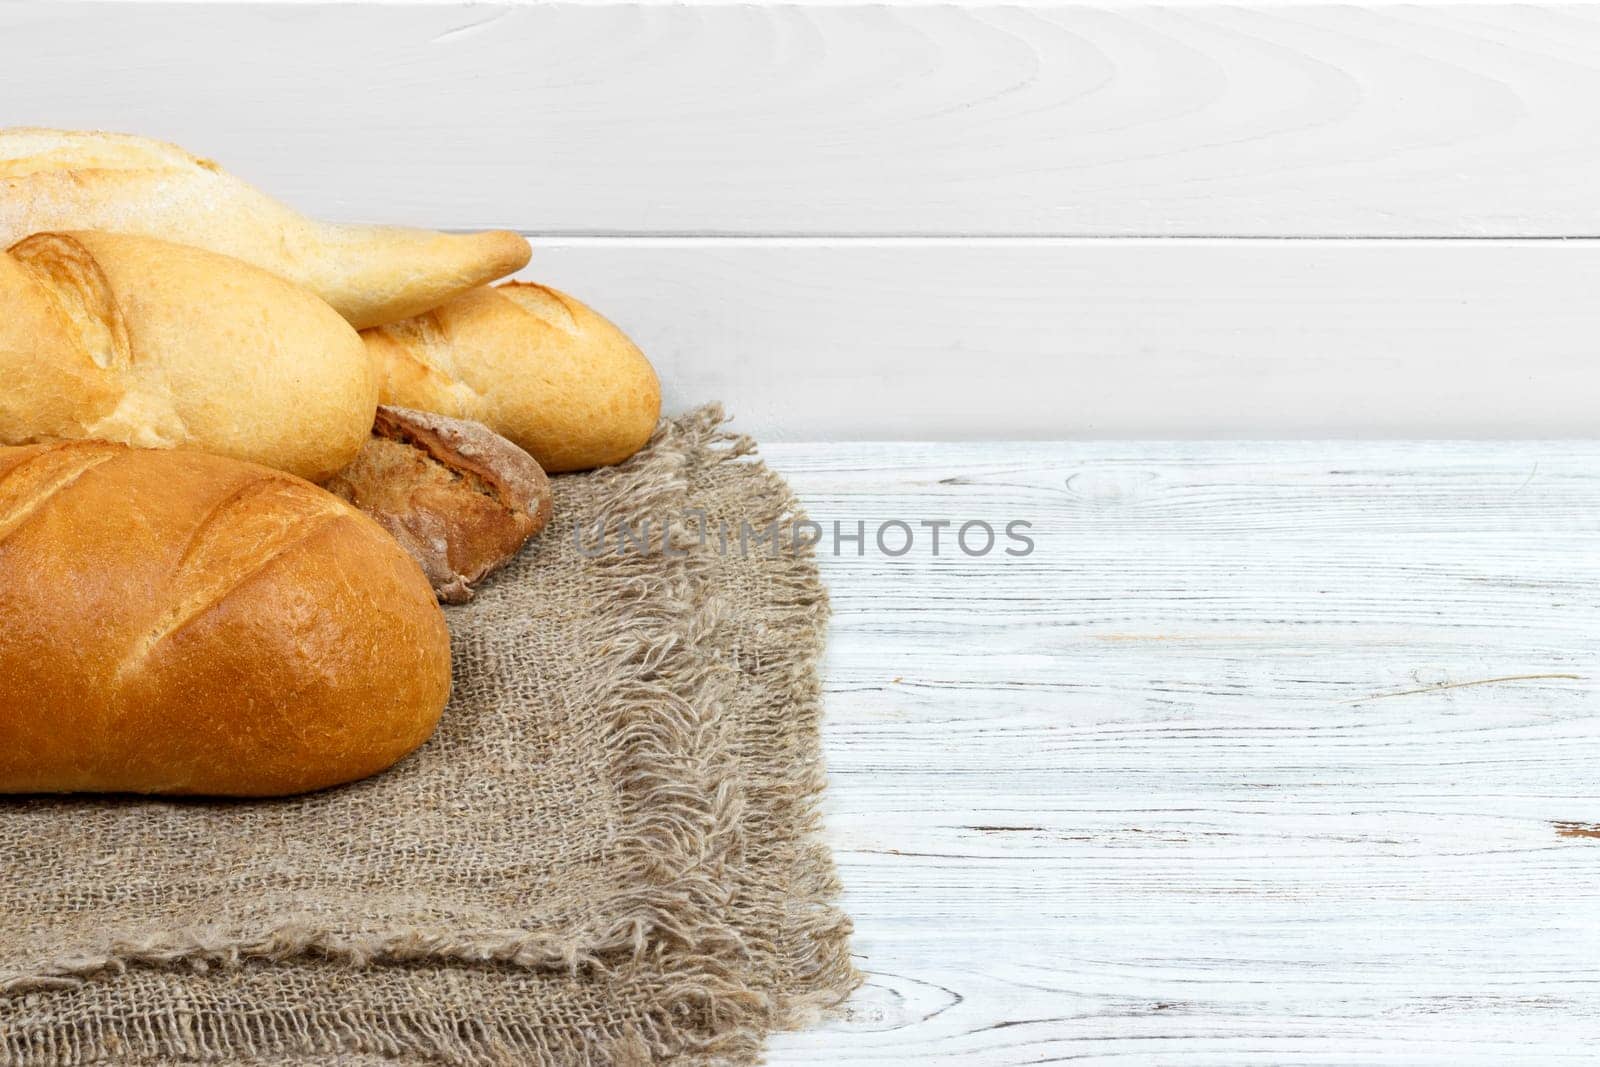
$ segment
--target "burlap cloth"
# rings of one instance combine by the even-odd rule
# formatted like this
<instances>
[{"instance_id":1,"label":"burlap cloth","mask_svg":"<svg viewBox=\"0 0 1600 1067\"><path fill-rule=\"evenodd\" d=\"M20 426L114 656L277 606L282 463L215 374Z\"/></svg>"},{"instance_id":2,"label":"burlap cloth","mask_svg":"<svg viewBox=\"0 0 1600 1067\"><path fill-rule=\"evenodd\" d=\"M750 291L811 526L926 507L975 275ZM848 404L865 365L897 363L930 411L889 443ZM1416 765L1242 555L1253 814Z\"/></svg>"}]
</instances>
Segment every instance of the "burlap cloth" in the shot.
<instances>
[{"instance_id":1,"label":"burlap cloth","mask_svg":"<svg viewBox=\"0 0 1600 1067\"><path fill-rule=\"evenodd\" d=\"M271 802L166 801L132 798L0 799L0 1064L157 1063L180 1061L368 1064L387 1060L576 1065L755 1063L769 1030L802 1024L855 986L831 856L813 837L820 788L818 667L828 607L812 560L805 553L720 550L716 525L765 527L797 508L783 482L750 457L750 442L724 434L714 407L665 424L645 451L620 468L556 479L556 521L469 605L448 611L455 652L455 693L436 736L418 753L376 779L314 795ZM654 551L617 553L620 523L649 520ZM690 509L703 509L713 535L701 541ZM661 526L674 517L673 553L662 552Z\"/></svg>"}]
</instances>

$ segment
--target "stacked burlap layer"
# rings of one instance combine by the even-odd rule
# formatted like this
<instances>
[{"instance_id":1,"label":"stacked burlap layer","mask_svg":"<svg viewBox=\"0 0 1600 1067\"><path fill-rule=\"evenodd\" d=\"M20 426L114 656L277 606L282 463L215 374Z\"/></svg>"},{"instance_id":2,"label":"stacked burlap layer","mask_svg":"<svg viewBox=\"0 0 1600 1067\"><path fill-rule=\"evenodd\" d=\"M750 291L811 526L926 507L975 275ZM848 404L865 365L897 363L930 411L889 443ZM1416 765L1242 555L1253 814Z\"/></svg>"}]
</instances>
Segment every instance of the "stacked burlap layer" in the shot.
<instances>
[{"instance_id":1,"label":"stacked burlap layer","mask_svg":"<svg viewBox=\"0 0 1600 1067\"><path fill-rule=\"evenodd\" d=\"M813 837L820 788L818 671L828 608L812 559L790 550L722 548L717 528L765 530L797 508L784 483L752 458L750 442L723 433L714 407L663 425L647 450L620 468L556 479L556 522L471 604L451 610L456 690L436 737L394 770L368 781L310 796L269 802L164 801L133 798L0 799L0 1064L215 1062L375 1063L387 1058L469 1064L754 1063L769 1030L799 1025L855 987L831 856Z\"/></svg>"}]
</instances>

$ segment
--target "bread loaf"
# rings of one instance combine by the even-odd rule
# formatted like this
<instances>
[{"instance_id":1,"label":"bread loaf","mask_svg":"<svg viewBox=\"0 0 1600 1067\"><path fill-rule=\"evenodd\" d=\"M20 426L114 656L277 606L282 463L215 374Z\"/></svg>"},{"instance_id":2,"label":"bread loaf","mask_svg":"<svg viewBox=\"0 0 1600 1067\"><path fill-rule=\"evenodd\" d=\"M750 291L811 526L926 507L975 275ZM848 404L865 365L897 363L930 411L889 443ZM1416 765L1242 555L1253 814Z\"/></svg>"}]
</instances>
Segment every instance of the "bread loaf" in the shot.
<instances>
[{"instance_id":1,"label":"bread loaf","mask_svg":"<svg viewBox=\"0 0 1600 1067\"><path fill-rule=\"evenodd\" d=\"M319 295L358 328L398 320L432 308L469 289L519 270L529 259L529 246L519 235L504 232L452 235L414 229L333 225L311 221L206 161L170 144L119 134L20 128L0 130L0 248L33 233L54 230L96 230L152 236L228 255L289 279Z\"/></svg>"},{"instance_id":2,"label":"bread loaf","mask_svg":"<svg viewBox=\"0 0 1600 1067\"><path fill-rule=\"evenodd\" d=\"M514 282L491 288L479 288L421 316L362 333L380 376L382 402L482 422L530 453L544 470L551 473L586 469L621 462L644 445L660 417L660 382L646 357L619 329L574 298L545 286Z\"/></svg>"},{"instance_id":3,"label":"bread loaf","mask_svg":"<svg viewBox=\"0 0 1600 1067\"><path fill-rule=\"evenodd\" d=\"M377 399L374 371L356 332L315 295L267 272L214 253L142 237L79 232L35 234L0 254L0 446L52 439L98 439L151 447L193 447L270 466L314 480L329 476L353 459L368 435Z\"/></svg>"},{"instance_id":4,"label":"bread loaf","mask_svg":"<svg viewBox=\"0 0 1600 1067\"><path fill-rule=\"evenodd\" d=\"M514 557L526 541L546 526L553 508L550 482L535 461L525 452L480 424L410 409L379 406L370 439L354 462L323 484L327 490L360 508L387 530L423 570L441 601L458 604L471 599L474 586Z\"/></svg>"},{"instance_id":5,"label":"bread loaf","mask_svg":"<svg viewBox=\"0 0 1600 1067\"><path fill-rule=\"evenodd\" d=\"M262 467L199 453L139 450L98 442L0 448L0 792L118 791L253 796L297 793L365 777L393 764L430 736L449 694L451 661L445 622L422 572L375 523L314 485Z\"/></svg>"}]
</instances>

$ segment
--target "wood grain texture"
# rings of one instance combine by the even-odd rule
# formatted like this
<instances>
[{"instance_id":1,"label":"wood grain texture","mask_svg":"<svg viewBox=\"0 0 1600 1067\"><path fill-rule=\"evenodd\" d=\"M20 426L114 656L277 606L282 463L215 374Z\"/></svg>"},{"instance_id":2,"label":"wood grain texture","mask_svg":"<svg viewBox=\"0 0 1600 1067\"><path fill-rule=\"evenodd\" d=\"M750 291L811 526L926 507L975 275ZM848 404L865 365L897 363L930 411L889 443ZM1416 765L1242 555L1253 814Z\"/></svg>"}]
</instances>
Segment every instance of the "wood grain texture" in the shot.
<instances>
[{"instance_id":1,"label":"wood grain texture","mask_svg":"<svg viewBox=\"0 0 1600 1067\"><path fill-rule=\"evenodd\" d=\"M121 128L180 141L316 215L452 227L507 227L548 234L1319 235L1576 235L1600 233L1593 202L1600 168L1600 56L1600 10L1584 5L1129 4L1108 2L1072 6L309 4L5 4L0 11L8 64L4 123Z\"/></svg>"},{"instance_id":2,"label":"wood grain texture","mask_svg":"<svg viewBox=\"0 0 1600 1067\"><path fill-rule=\"evenodd\" d=\"M826 675L829 826L858 928L855 949L871 980L838 1021L775 1041L772 1063L1015 1065L1074 1061L1182 1064L1415 1064L1590 1063L1600 1034L1600 829L1600 641L1600 445L1592 443L775 445L763 450L822 524L929 519L1031 520L1037 548L1027 557L910 554L822 557L835 611Z\"/></svg>"},{"instance_id":3,"label":"wood grain texture","mask_svg":"<svg viewBox=\"0 0 1600 1067\"><path fill-rule=\"evenodd\" d=\"M951 241L882 242L539 242L527 276L572 292L624 326L658 366L671 410L721 398L764 440L939 439L1113 437L1372 437L1580 436L1595 433L1600 391L1594 356L1600 328L1600 242L1282 241Z\"/></svg>"}]
</instances>

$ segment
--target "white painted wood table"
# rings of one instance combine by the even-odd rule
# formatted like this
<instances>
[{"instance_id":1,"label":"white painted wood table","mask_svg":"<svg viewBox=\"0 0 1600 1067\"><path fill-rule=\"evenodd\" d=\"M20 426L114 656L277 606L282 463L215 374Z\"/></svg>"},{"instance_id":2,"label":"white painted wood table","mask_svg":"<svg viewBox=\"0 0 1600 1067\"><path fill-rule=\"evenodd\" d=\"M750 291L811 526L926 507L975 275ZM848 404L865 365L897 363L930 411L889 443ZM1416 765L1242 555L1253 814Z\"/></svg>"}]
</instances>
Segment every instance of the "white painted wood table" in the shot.
<instances>
[{"instance_id":1,"label":"white painted wood table","mask_svg":"<svg viewBox=\"0 0 1600 1067\"><path fill-rule=\"evenodd\" d=\"M835 611L827 669L828 821L869 982L841 1019L773 1041L772 1063L1019 1065L1084 1060L1184 1064L1593 1063L1600 1047L1600 674L1600 443L1188 443L772 445L764 451L823 525L891 520L1030 520L1037 548L1029 557L931 555L924 541L904 557L824 555Z\"/></svg>"}]
</instances>

